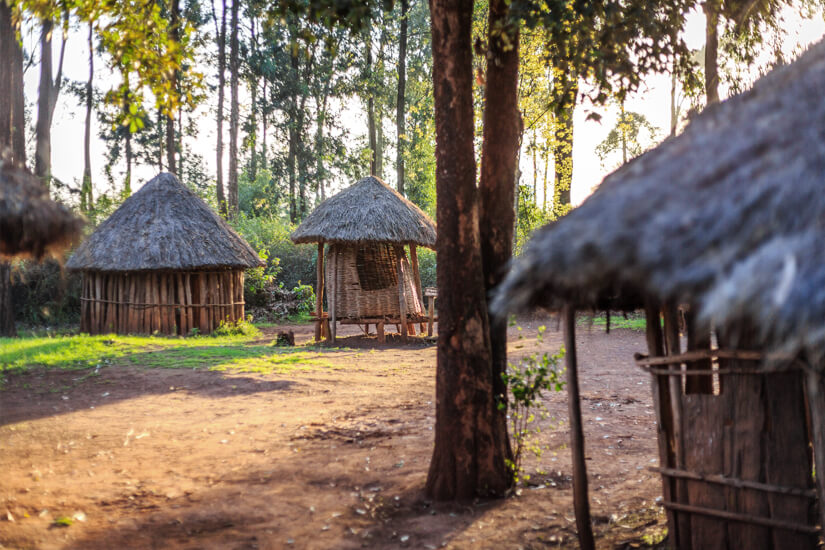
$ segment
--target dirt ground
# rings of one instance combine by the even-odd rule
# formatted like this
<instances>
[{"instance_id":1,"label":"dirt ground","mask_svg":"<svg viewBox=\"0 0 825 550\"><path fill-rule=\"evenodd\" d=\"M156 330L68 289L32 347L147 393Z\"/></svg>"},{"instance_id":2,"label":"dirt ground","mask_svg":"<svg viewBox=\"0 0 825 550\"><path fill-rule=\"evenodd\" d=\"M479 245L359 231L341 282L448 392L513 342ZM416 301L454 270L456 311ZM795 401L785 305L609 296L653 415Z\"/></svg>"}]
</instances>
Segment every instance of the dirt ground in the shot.
<instances>
[{"instance_id":1,"label":"dirt ground","mask_svg":"<svg viewBox=\"0 0 825 550\"><path fill-rule=\"evenodd\" d=\"M350 326L342 331L341 349L324 352L325 364L283 374L254 374L181 369L152 369L114 364L100 370L100 376L84 377L82 372L37 372L7 376L6 390L0 391L0 548L72 549L437 548L576 548L565 393L551 393L545 400L550 417L542 422L541 444L548 447L539 459L528 457L525 468L532 478L509 499L453 505L430 503L422 494L433 442L436 345L419 338L404 346L392 336L384 346ZM642 548L663 531L664 518L655 502L661 488L658 476L647 470L658 462L649 377L632 364L633 353L644 350L644 333L621 329L610 332L584 326L577 334L594 527L600 548ZM511 356L560 349L562 337L551 320L521 320L522 332L512 329ZM293 326L298 345L310 341L312 326ZM541 345L535 341L536 327L543 322L550 326ZM270 340L278 329L267 329L264 336Z\"/></svg>"}]
</instances>

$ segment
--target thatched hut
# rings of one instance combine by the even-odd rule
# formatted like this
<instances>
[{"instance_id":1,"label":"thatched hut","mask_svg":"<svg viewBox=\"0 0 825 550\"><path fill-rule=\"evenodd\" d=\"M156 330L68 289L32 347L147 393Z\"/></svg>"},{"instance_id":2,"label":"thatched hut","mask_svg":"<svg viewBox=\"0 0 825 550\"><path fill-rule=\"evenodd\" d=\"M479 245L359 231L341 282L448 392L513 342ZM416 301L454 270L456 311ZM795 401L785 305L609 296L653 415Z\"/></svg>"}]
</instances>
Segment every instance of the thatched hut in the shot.
<instances>
[{"instance_id":1,"label":"thatched hut","mask_svg":"<svg viewBox=\"0 0 825 550\"><path fill-rule=\"evenodd\" d=\"M797 549L817 547L825 521L825 204L825 43L819 43L792 64L776 70L756 83L751 91L705 110L684 132L610 175L590 198L565 217L539 231L502 286L494 307L503 312L540 306L564 311L571 386L571 421L574 436L575 492L580 536L588 538L587 493L575 374L574 310L644 308L647 316L648 355L637 355L637 364L652 374L664 506L668 514L670 543L678 549ZM676 306L686 308L686 352L682 352Z\"/></svg>"},{"instance_id":2,"label":"thatched hut","mask_svg":"<svg viewBox=\"0 0 825 550\"><path fill-rule=\"evenodd\" d=\"M24 168L0 160L0 258L6 257L29 256L39 259L48 254L62 251L79 235L83 220L65 206L51 200L48 191L38 178Z\"/></svg>"},{"instance_id":3,"label":"thatched hut","mask_svg":"<svg viewBox=\"0 0 825 550\"><path fill-rule=\"evenodd\" d=\"M83 271L81 306L81 331L93 334L112 332L123 333L154 333L187 335L194 329L201 333L209 333L223 321L233 322L244 318L243 270L265 265L252 248L210 207L169 173L161 173L124 202L76 251L67 263L67 269Z\"/></svg>"},{"instance_id":4,"label":"thatched hut","mask_svg":"<svg viewBox=\"0 0 825 550\"><path fill-rule=\"evenodd\" d=\"M435 224L424 212L376 177L370 176L363 179L320 204L291 235L295 243L318 243L318 268L316 316L316 341L320 339L325 318L331 322L331 336L334 341L336 321L346 324L375 324L379 339L383 341L385 324L398 324L405 339L413 323L426 321L417 256L416 245L434 248L436 237ZM324 314L322 303L325 287L330 314ZM324 243L329 243L325 270ZM410 261L406 254L404 245L409 245Z\"/></svg>"}]
</instances>

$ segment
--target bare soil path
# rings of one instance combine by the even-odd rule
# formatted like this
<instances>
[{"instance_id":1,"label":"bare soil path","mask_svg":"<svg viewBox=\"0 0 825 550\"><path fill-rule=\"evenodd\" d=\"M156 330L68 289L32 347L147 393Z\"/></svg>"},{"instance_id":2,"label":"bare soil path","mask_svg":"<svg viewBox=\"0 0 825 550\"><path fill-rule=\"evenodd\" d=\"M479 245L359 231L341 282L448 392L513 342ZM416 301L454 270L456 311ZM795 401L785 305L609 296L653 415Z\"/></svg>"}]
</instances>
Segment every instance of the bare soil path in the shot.
<instances>
[{"instance_id":1,"label":"bare soil path","mask_svg":"<svg viewBox=\"0 0 825 550\"><path fill-rule=\"evenodd\" d=\"M527 458L526 469L532 476L515 497L499 501L481 501L460 506L431 503L422 494L432 448L436 345L419 338L404 346L391 336L385 346L348 326L339 349L324 351L321 358L277 375L204 370L147 368L116 361L92 378L79 371L41 371L7 376L6 388L0 391L0 549L75 549L484 548L576 548L564 393L549 394L545 400L550 417L542 421L541 443L548 448L540 458ZM641 547L661 532L664 518L653 501L661 493L658 477L646 469L656 463L655 427L648 377L632 364L633 353L644 349L644 333L621 329L608 333L584 327L578 336L585 431L595 529L601 548ZM522 320L522 331L512 330L511 356L560 349L562 336L551 326L540 345L535 339L538 320ZM299 346L311 339L312 326L291 326ZM279 329L266 329L263 340L270 341Z\"/></svg>"}]
</instances>

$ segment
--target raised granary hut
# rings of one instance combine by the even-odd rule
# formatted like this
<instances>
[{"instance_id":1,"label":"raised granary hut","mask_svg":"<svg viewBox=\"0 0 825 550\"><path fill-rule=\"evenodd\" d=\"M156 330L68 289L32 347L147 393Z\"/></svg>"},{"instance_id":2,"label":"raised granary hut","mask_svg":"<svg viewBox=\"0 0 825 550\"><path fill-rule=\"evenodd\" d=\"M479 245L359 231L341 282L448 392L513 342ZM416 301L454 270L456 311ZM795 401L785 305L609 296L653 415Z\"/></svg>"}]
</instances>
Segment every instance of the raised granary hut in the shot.
<instances>
[{"instance_id":1,"label":"raised granary hut","mask_svg":"<svg viewBox=\"0 0 825 550\"><path fill-rule=\"evenodd\" d=\"M413 324L426 321L417 256L416 246L434 248L436 239L435 224L424 212L376 177L370 176L363 179L320 204L291 235L295 243L318 243L318 278L316 288L316 342L325 334L326 321L331 322L330 336L334 342L336 322L347 324L375 324L379 340L384 340L384 324L398 324L403 339L414 330ZM326 292L330 313L323 312L324 288ZM410 260L406 258L405 244L409 246ZM329 244L325 260L324 244Z\"/></svg>"},{"instance_id":2,"label":"raised granary hut","mask_svg":"<svg viewBox=\"0 0 825 550\"><path fill-rule=\"evenodd\" d=\"M825 43L819 43L794 62L760 79L752 90L703 111L680 136L671 139L607 177L595 193L570 214L538 232L499 290L494 306L500 313L539 306L564 311L570 387L575 390L575 345L573 316L577 309L645 309L648 353L636 356L638 366L651 373L659 443L659 465L668 520L669 545L679 549L812 549L820 546L825 519L825 245ZM570 394L574 461L574 494L580 538L586 542L590 528L582 430L575 391ZM680 308L686 316L682 335L676 318Z\"/></svg>"},{"instance_id":3,"label":"raised granary hut","mask_svg":"<svg viewBox=\"0 0 825 550\"><path fill-rule=\"evenodd\" d=\"M187 335L193 332L210 333L223 322L234 322L244 318L243 270L265 265L254 250L210 207L169 173L161 173L124 202L76 251L68 261L66 268L83 272L81 304L81 331L92 334L109 333L157 333L171 335Z\"/></svg>"},{"instance_id":4,"label":"raised granary hut","mask_svg":"<svg viewBox=\"0 0 825 550\"><path fill-rule=\"evenodd\" d=\"M38 178L25 169L0 159L0 258L23 257L32 257L39 259L46 255L60 253L79 236L83 223L82 219L65 206L50 199L48 191Z\"/></svg>"}]
</instances>

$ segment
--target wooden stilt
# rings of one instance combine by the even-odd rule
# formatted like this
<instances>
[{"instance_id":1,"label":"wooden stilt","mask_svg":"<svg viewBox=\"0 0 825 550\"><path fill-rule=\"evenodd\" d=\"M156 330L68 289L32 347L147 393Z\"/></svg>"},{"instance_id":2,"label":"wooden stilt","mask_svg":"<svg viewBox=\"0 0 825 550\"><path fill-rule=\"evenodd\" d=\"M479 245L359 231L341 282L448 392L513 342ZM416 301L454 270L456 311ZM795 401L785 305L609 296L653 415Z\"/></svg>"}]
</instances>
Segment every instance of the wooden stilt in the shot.
<instances>
[{"instance_id":1,"label":"wooden stilt","mask_svg":"<svg viewBox=\"0 0 825 550\"><path fill-rule=\"evenodd\" d=\"M384 323L383 321L376 323L377 338L379 343L385 343Z\"/></svg>"},{"instance_id":2,"label":"wooden stilt","mask_svg":"<svg viewBox=\"0 0 825 550\"><path fill-rule=\"evenodd\" d=\"M577 362L575 336L575 309L567 304L563 309L564 323L565 355L566 362L569 415L573 464L574 504L579 541L581 550L595 550L595 545L591 523L588 490L583 429L581 417L581 409L577 370Z\"/></svg>"},{"instance_id":3,"label":"wooden stilt","mask_svg":"<svg viewBox=\"0 0 825 550\"><path fill-rule=\"evenodd\" d=\"M417 291L417 300L421 312L425 311L425 307L423 294L420 276L416 245L414 244L410 244L410 258L412 266L412 272L416 293Z\"/></svg>"},{"instance_id":4,"label":"wooden stilt","mask_svg":"<svg viewBox=\"0 0 825 550\"><path fill-rule=\"evenodd\" d=\"M406 293L405 274L403 258L404 258L404 251L402 246L395 246L398 279L399 301L399 307L401 326L401 335L403 343L407 341L408 333L407 311L406 302Z\"/></svg>"},{"instance_id":5,"label":"wooden stilt","mask_svg":"<svg viewBox=\"0 0 825 550\"><path fill-rule=\"evenodd\" d=\"M427 332L427 336L430 337L433 335L433 330L434 308L435 296L429 296L428 303L428 315Z\"/></svg>"},{"instance_id":6,"label":"wooden stilt","mask_svg":"<svg viewBox=\"0 0 825 550\"><path fill-rule=\"evenodd\" d=\"M320 342L322 334L323 316L323 300L324 278L324 243L322 241L318 243L317 260L316 302L315 337L315 343Z\"/></svg>"}]
</instances>

